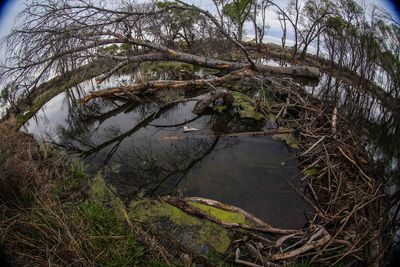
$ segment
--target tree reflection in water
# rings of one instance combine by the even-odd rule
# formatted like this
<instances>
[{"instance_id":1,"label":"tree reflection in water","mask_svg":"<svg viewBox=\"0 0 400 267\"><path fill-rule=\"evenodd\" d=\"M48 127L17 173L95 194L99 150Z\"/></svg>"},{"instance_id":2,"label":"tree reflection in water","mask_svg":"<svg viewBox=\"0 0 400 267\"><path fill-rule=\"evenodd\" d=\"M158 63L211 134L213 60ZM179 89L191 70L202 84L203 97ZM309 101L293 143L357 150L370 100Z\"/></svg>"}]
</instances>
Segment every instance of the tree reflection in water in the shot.
<instances>
[{"instance_id":1,"label":"tree reflection in water","mask_svg":"<svg viewBox=\"0 0 400 267\"><path fill-rule=\"evenodd\" d=\"M400 114L391 111L383 105L377 99L372 97L362 89L362 85L357 89L335 78L331 75L325 74L317 86L305 86L306 90L316 96L334 105L338 108L340 116L346 119L348 122L357 125L353 128L359 131L355 134L359 136L358 141L371 152L376 160L376 167L381 169L382 176L388 181L388 190L392 197L391 204L393 213L392 215L395 220L394 229L399 229L400 225L400 137Z\"/></svg>"}]
</instances>

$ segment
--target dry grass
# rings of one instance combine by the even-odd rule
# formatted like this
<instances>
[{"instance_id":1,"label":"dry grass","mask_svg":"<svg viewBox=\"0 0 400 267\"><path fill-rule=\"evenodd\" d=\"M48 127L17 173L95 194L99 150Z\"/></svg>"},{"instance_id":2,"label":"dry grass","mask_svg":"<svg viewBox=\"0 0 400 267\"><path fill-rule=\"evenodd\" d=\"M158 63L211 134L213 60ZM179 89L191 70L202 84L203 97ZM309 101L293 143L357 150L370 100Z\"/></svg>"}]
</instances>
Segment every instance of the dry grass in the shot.
<instances>
[{"instance_id":1,"label":"dry grass","mask_svg":"<svg viewBox=\"0 0 400 267\"><path fill-rule=\"evenodd\" d=\"M105 196L103 200L92 199L87 191L90 187L92 178L86 175L81 165L75 163L51 148L46 146L40 147L30 135L15 131L15 121L7 121L0 124L0 201L0 244L13 266L102 266L106 265L119 266L129 266L140 265L153 266L166 265L164 260L157 251L146 242L140 242L144 235L139 226L132 227L132 223L120 216L121 211L110 205L114 200L110 199L110 195Z\"/></svg>"},{"instance_id":2,"label":"dry grass","mask_svg":"<svg viewBox=\"0 0 400 267\"><path fill-rule=\"evenodd\" d=\"M45 165L48 164L48 159L45 158L46 154L41 152L39 147L31 136L20 132L15 131L16 124L14 120L9 120L0 124L0 199L2 203L9 202L19 203L20 204L25 202L25 198L30 196L32 190L44 192L46 189L47 181L52 173L47 172L53 168L45 168ZM52 160L53 167L55 162Z\"/></svg>"}]
</instances>

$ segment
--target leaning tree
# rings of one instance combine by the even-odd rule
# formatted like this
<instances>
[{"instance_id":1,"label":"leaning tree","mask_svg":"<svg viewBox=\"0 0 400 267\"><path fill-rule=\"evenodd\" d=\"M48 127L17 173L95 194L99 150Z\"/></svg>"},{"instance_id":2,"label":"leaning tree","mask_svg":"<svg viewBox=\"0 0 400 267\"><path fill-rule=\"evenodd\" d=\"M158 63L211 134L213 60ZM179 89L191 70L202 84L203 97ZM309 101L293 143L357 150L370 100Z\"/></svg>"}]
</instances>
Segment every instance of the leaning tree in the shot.
<instances>
[{"instance_id":1,"label":"leaning tree","mask_svg":"<svg viewBox=\"0 0 400 267\"><path fill-rule=\"evenodd\" d=\"M57 77L64 79L82 71L85 66L90 66L92 73L85 78L97 77L97 81L101 82L124 67L131 66L138 66L144 62L173 61L183 62L220 71L221 77L209 81L197 80L184 82L178 81L151 81L144 84L137 84L128 90L134 90L155 87L166 87L203 86L210 83L217 83L257 72L267 75L271 73L279 73L312 77L319 77L318 69L306 67L274 67L263 65L256 65L243 44L234 38L221 24L221 20L208 11L182 1L166 2L153 1L139 4L132 0L123 0L111 3L103 1L87 0L68 1L64 0L49 0L47 1L33 1L27 5L18 17L17 25L6 39L7 57L1 67L0 74L4 89L10 103L15 106L20 99L29 99L35 97L38 92L42 93L50 87L44 81ZM231 61L221 60L189 49L191 44L197 40L217 40L222 42L225 38L243 54L243 61ZM112 53L106 51L114 45L118 49ZM104 94L114 94L118 92L113 91Z\"/></svg>"}]
</instances>

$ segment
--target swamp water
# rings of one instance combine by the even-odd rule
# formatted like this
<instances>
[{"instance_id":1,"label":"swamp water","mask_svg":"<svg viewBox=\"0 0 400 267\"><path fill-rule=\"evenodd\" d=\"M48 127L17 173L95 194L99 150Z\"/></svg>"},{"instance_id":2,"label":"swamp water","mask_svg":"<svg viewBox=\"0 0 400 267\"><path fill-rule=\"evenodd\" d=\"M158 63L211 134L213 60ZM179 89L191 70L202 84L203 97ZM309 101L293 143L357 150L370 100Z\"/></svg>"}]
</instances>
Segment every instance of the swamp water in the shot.
<instances>
[{"instance_id":1,"label":"swamp water","mask_svg":"<svg viewBox=\"0 0 400 267\"><path fill-rule=\"evenodd\" d=\"M23 126L23 130L33 134L38 141L51 142L69 150L82 154L90 172L95 172L105 168L107 181L114 186L123 199L132 199L138 196L155 196L172 195L195 196L213 199L243 208L272 225L284 228L302 228L308 221L306 214L311 209L298 192L304 190L299 180L304 176L298 168L299 162L294 156L298 151L272 136L222 136L227 133L263 130L273 126L268 123L257 123L225 115L204 115L199 117L191 112L196 102L194 100L181 102L175 105L158 110L159 106L150 99L144 104L134 106L118 101L95 99L85 105L79 104L78 99L84 96L86 92L100 89L91 81L87 81L52 99L32 118ZM130 77L120 76L112 80L114 85ZM183 125L200 130L184 133Z\"/></svg>"}]
</instances>

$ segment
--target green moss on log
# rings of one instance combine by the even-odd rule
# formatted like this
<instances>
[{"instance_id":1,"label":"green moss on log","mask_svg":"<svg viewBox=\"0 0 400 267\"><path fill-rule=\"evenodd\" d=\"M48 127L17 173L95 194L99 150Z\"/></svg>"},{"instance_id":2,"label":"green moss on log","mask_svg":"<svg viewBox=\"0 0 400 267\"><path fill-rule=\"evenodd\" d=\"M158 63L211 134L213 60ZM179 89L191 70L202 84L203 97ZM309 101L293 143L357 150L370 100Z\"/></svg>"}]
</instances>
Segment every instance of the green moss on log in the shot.
<instances>
[{"instance_id":1,"label":"green moss on log","mask_svg":"<svg viewBox=\"0 0 400 267\"><path fill-rule=\"evenodd\" d=\"M285 133L281 134L274 134L272 137L275 139L280 140L284 142L289 146L292 148L299 149L299 142L297 138L291 133ZM278 128L281 130L287 130L286 128L280 127Z\"/></svg>"},{"instance_id":2,"label":"green moss on log","mask_svg":"<svg viewBox=\"0 0 400 267\"><path fill-rule=\"evenodd\" d=\"M257 111L253 101L250 97L242 93L236 91L232 93L234 100L233 106L236 107L239 113L240 117L244 118L248 118L257 120L261 120L265 119L265 116L261 113Z\"/></svg>"},{"instance_id":3,"label":"green moss on log","mask_svg":"<svg viewBox=\"0 0 400 267\"><path fill-rule=\"evenodd\" d=\"M194 202L190 202L189 204L198 208L208 213L214 217L222 221L229 223L234 223L243 224L248 223L246 220L245 216L242 214L224 210L219 208L213 207L205 204Z\"/></svg>"},{"instance_id":4,"label":"green moss on log","mask_svg":"<svg viewBox=\"0 0 400 267\"><path fill-rule=\"evenodd\" d=\"M197 253L201 253L205 254L213 250L219 253L226 253L231 243L232 233L228 230L210 221L193 216L186 213L180 209L170 204L160 200L153 200L146 199L131 202L129 210L129 214L132 219L141 221L149 226L149 230L154 234L170 239L184 247Z\"/></svg>"}]
</instances>

